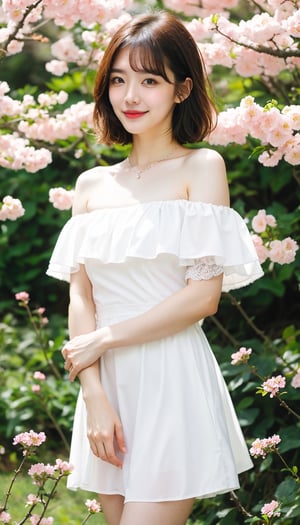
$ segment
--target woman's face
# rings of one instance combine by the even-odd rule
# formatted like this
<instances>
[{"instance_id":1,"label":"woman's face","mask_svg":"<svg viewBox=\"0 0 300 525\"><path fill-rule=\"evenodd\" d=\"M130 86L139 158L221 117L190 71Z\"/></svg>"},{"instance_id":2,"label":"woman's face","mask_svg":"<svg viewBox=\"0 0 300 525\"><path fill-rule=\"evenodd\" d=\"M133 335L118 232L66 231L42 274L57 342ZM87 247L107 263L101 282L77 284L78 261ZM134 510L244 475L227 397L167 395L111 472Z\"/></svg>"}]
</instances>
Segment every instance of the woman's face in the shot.
<instances>
[{"instance_id":1,"label":"woman's face","mask_svg":"<svg viewBox=\"0 0 300 525\"><path fill-rule=\"evenodd\" d=\"M156 138L158 134L171 132L171 123L173 110L176 103L181 102L176 95L175 79L172 71L166 67L166 73L171 82L169 83L163 77L149 73L143 70L135 71L131 68L129 61L129 48L123 48L119 52L112 66L109 83L109 98L115 114L125 128L130 134L135 135L155 134Z\"/></svg>"}]
</instances>

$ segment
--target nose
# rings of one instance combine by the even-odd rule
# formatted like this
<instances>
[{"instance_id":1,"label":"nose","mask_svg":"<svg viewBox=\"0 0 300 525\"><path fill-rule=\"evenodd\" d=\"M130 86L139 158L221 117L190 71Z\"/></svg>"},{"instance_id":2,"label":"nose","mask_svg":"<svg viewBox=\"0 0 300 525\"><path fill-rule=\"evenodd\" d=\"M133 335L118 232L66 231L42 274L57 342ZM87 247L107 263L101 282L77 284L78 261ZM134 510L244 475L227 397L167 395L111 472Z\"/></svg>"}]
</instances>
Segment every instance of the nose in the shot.
<instances>
[{"instance_id":1,"label":"nose","mask_svg":"<svg viewBox=\"0 0 300 525\"><path fill-rule=\"evenodd\" d=\"M135 83L131 83L127 85L127 89L125 95L125 102L129 104L135 104L139 103L140 99L138 88L138 87Z\"/></svg>"}]
</instances>

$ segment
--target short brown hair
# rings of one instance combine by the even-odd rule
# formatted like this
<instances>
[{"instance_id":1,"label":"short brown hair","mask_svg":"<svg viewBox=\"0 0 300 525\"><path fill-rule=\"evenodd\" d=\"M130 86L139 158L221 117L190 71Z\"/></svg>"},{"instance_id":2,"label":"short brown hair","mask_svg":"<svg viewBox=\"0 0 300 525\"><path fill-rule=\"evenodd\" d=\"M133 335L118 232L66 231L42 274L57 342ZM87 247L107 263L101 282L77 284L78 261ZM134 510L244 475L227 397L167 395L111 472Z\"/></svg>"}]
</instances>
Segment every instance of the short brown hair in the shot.
<instances>
[{"instance_id":1,"label":"short brown hair","mask_svg":"<svg viewBox=\"0 0 300 525\"><path fill-rule=\"evenodd\" d=\"M173 138L181 144L197 142L203 140L215 126L216 120L216 109L208 93L208 81L201 55L197 45L190 33L176 17L165 11L155 13L139 15L135 17L119 29L112 38L104 54L97 73L94 91L95 104L94 113L94 124L99 141L108 144L128 144L132 142L132 135L126 131L114 113L109 98L109 84L111 68L119 50L127 46L130 48L130 64L133 70L138 71L142 67L147 72L161 76L170 83L166 73L165 66L169 67L175 76L175 85L180 93L180 83L188 77L192 79L193 87L189 96L174 108L172 119Z\"/></svg>"}]
</instances>

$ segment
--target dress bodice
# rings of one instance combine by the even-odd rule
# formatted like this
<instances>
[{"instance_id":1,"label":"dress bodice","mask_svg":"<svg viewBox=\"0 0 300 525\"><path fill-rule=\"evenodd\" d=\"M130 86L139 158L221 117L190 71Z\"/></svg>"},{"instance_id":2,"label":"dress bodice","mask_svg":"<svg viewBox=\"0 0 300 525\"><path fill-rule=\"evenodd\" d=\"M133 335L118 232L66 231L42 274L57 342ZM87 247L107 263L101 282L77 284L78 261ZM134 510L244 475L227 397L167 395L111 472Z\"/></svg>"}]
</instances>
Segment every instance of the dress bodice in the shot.
<instances>
[{"instance_id":1,"label":"dress bodice","mask_svg":"<svg viewBox=\"0 0 300 525\"><path fill-rule=\"evenodd\" d=\"M263 275L253 243L245 222L236 211L228 207L181 199L183 200L153 201L121 207L100 209L71 217L61 231L51 258L47 274L54 277L68 281L72 272L78 271L80 264L86 264L88 269L96 261L100 264L117 264L141 260L154 260L165 254L171 256L170 261L174 262L175 257L178 270L178 280L182 279L184 272L180 267L192 266L200 258L210 256L219 265L224 267L223 291L245 286ZM151 266L157 272L157 264ZM137 266L135 271L140 272L141 268ZM161 272L165 274L162 267Z\"/></svg>"}]
</instances>

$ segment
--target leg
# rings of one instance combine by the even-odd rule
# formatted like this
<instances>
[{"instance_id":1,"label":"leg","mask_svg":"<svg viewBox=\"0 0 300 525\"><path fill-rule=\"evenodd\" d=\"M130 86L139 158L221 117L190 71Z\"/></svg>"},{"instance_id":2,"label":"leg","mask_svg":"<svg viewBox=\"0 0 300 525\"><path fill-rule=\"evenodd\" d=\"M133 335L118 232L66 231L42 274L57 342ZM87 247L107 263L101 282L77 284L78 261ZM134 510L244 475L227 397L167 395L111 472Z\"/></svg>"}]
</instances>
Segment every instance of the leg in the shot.
<instances>
[{"instance_id":1,"label":"leg","mask_svg":"<svg viewBox=\"0 0 300 525\"><path fill-rule=\"evenodd\" d=\"M99 495L101 506L106 520L108 525L120 525L121 518L124 507L124 497L119 495Z\"/></svg>"},{"instance_id":2,"label":"leg","mask_svg":"<svg viewBox=\"0 0 300 525\"><path fill-rule=\"evenodd\" d=\"M191 512L194 501L194 499L185 499L187 500L162 502L129 502L125 504L120 524L121 525L185 525L186 522Z\"/></svg>"}]
</instances>

